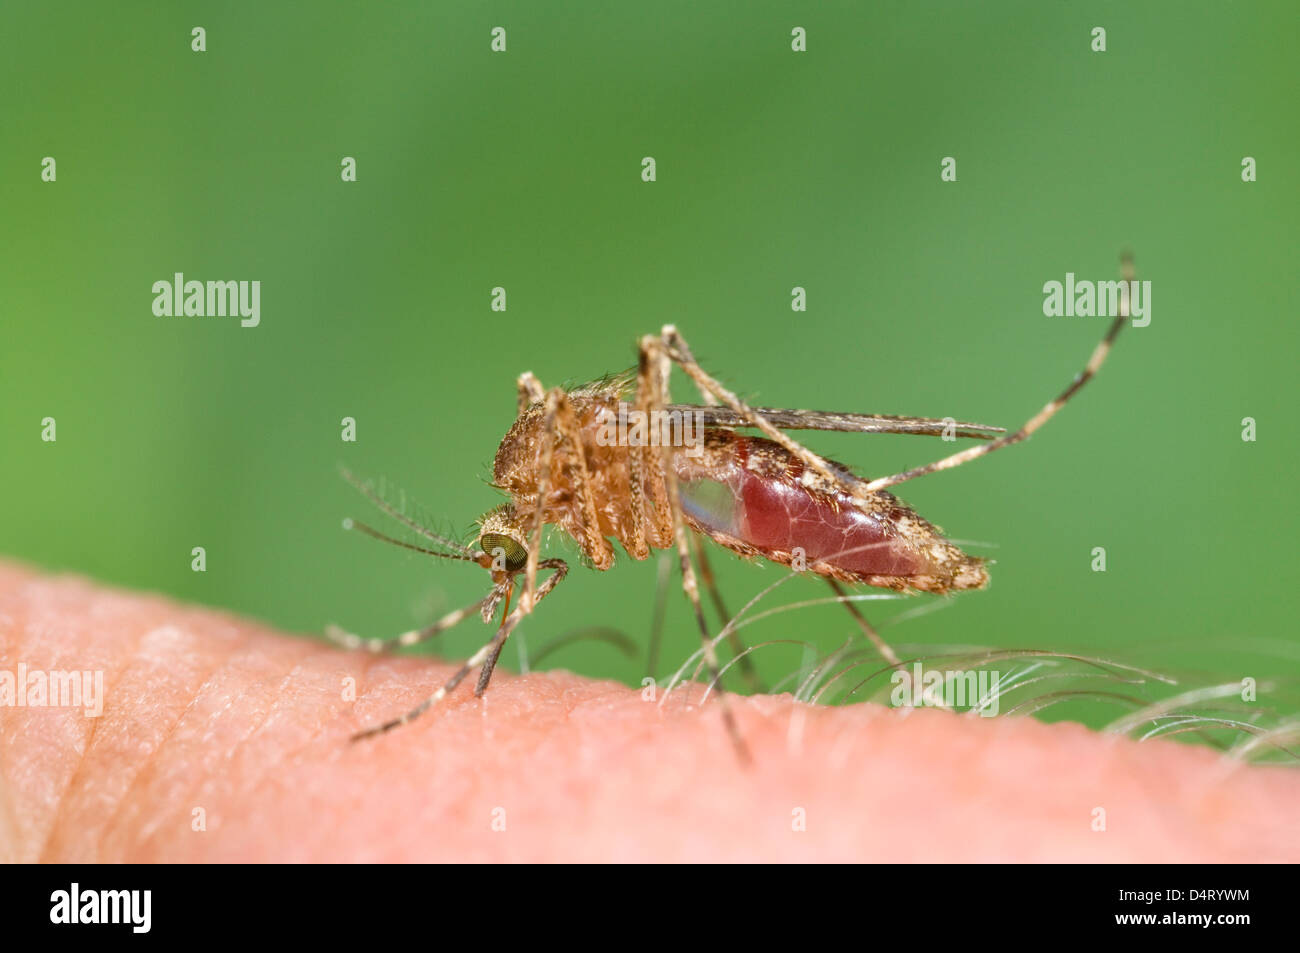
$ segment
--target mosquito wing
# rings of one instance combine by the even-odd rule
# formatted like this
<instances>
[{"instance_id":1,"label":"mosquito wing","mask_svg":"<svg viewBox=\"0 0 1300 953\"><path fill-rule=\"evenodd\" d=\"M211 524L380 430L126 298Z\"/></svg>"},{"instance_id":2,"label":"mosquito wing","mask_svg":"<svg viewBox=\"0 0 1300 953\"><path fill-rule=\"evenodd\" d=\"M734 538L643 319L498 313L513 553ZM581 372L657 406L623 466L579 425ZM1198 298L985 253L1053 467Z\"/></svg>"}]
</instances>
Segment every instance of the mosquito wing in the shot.
<instances>
[{"instance_id":1,"label":"mosquito wing","mask_svg":"<svg viewBox=\"0 0 1300 953\"><path fill-rule=\"evenodd\" d=\"M990 440L1005 432L1004 428L974 423L935 418L827 412L796 409L753 408L755 412L782 430L814 430L844 432L933 435L951 434L957 437ZM728 429L753 427L742 415L726 407L674 404L666 410L699 413L702 425Z\"/></svg>"}]
</instances>

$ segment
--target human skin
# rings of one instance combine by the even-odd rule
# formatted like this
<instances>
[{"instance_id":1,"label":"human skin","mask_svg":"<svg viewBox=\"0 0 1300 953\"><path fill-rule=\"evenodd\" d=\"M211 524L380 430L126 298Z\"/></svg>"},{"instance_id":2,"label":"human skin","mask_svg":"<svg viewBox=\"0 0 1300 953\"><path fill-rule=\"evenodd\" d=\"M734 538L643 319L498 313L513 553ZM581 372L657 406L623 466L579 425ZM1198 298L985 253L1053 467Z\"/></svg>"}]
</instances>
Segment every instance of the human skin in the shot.
<instances>
[{"instance_id":1,"label":"human skin","mask_svg":"<svg viewBox=\"0 0 1300 953\"><path fill-rule=\"evenodd\" d=\"M1162 741L1142 743L1098 734L1077 725L859 705L827 708L796 703L786 695L730 699L753 763L739 762L713 699L698 707L676 693L662 706L625 686L553 671L520 677L498 670L484 699L473 698L472 678L421 719L381 737L350 744L350 734L405 711L438 687L454 668L449 662L345 653L312 638L287 635L227 614L0 562L0 670L103 670L107 698L100 718L69 708L0 707L0 861L197 861L1300 861L1300 774L1285 768L1232 764L1208 749Z\"/></svg>"}]
</instances>

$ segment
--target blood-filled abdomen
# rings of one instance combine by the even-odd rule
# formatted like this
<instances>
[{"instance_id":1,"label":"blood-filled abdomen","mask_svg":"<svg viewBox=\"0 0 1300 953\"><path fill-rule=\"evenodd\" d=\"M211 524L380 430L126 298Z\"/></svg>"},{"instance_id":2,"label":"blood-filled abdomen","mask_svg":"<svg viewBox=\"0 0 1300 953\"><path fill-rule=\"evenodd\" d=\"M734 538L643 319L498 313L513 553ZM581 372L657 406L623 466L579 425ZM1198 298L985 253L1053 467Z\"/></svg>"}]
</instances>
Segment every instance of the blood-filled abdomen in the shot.
<instances>
[{"instance_id":1,"label":"blood-filled abdomen","mask_svg":"<svg viewBox=\"0 0 1300 953\"><path fill-rule=\"evenodd\" d=\"M893 588L915 588L938 592L982 586L987 578L980 560L970 558L946 540L937 530L889 493L876 493L862 502L811 470L778 444L728 431L709 431L703 448L693 456L679 449L674 456L684 517L693 527L736 550L790 565L801 550L806 567L824 575Z\"/></svg>"}]
</instances>

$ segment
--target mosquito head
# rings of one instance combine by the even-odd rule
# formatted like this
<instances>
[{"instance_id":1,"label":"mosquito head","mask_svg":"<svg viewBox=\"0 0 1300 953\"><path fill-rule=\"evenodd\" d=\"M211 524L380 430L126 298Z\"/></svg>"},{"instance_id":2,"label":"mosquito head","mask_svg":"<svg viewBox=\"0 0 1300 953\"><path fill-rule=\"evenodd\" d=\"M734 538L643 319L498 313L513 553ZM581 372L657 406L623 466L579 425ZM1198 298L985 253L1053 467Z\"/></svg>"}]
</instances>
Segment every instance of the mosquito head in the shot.
<instances>
[{"instance_id":1,"label":"mosquito head","mask_svg":"<svg viewBox=\"0 0 1300 953\"><path fill-rule=\"evenodd\" d=\"M495 580L501 581L524 570L528 559L526 536L522 523L511 506L506 505L491 511L480 520L481 530L477 545L480 552L477 557L479 564L491 570Z\"/></svg>"}]
</instances>

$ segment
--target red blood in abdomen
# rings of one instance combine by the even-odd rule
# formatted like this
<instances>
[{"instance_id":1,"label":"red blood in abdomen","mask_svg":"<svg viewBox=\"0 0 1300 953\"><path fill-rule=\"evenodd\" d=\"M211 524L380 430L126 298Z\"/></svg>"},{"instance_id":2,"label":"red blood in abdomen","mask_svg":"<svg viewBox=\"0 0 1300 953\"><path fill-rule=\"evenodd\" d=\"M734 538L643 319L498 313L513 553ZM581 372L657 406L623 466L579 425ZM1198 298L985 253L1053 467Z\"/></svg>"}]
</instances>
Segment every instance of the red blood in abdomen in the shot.
<instances>
[{"instance_id":1,"label":"red blood in abdomen","mask_svg":"<svg viewBox=\"0 0 1300 953\"><path fill-rule=\"evenodd\" d=\"M820 561L862 575L913 575L926 571L926 562L918 553L909 551L905 543L886 535L887 516L861 512L847 494L839 494L832 500L813 495L800 487L775 479L767 479L746 469L740 473L741 533L746 541L758 548L788 552L801 546L809 562Z\"/></svg>"}]
</instances>

